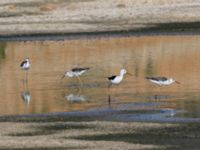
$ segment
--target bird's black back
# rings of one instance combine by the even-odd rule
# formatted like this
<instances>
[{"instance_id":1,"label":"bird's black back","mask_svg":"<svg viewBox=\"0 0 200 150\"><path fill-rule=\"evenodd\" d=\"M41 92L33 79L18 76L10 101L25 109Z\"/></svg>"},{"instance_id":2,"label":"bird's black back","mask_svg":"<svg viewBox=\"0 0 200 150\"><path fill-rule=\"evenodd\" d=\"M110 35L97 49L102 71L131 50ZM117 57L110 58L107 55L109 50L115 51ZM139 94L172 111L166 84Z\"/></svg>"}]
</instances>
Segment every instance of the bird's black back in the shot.
<instances>
[{"instance_id":1,"label":"bird's black back","mask_svg":"<svg viewBox=\"0 0 200 150\"><path fill-rule=\"evenodd\" d=\"M166 81L168 79L165 77L146 77L146 79L158 81Z\"/></svg>"},{"instance_id":2,"label":"bird's black back","mask_svg":"<svg viewBox=\"0 0 200 150\"><path fill-rule=\"evenodd\" d=\"M84 67L86 68L72 68L72 71L75 72L79 72L85 70L89 70L91 68L88 67Z\"/></svg>"},{"instance_id":3,"label":"bird's black back","mask_svg":"<svg viewBox=\"0 0 200 150\"><path fill-rule=\"evenodd\" d=\"M20 65L20 67L23 67L26 62L27 64L27 61L25 59Z\"/></svg>"},{"instance_id":4,"label":"bird's black back","mask_svg":"<svg viewBox=\"0 0 200 150\"><path fill-rule=\"evenodd\" d=\"M108 80L114 80L116 77L116 75L115 75L108 77Z\"/></svg>"}]
</instances>

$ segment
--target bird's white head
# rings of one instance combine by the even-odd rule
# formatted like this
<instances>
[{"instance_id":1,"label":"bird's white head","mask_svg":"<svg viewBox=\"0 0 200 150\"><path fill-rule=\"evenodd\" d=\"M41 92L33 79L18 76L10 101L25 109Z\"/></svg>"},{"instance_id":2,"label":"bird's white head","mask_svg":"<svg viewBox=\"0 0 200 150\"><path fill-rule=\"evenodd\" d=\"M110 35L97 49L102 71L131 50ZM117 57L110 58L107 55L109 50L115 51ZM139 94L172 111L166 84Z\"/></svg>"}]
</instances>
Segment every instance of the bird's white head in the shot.
<instances>
[{"instance_id":1,"label":"bird's white head","mask_svg":"<svg viewBox=\"0 0 200 150\"><path fill-rule=\"evenodd\" d=\"M171 84L175 82L175 83L180 84L181 84L181 83L177 81L172 78L169 78L168 80L169 84Z\"/></svg>"},{"instance_id":2,"label":"bird's white head","mask_svg":"<svg viewBox=\"0 0 200 150\"><path fill-rule=\"evenodd\" d=\"M68 72L65 72L65 76L72 77L75 75L70 71L66 71Z\"/></svg>"},{"instance_id":3,"label":"bird's white head","mask_svg":"<svg viewBox=\"0 0 200 150\"><path fill-rule=\"evenodd\" d=\"M24 60L29 62L31 60L28 58L24 58L26 59Z\"/></svg>"},{"instance_id":4,"label":"bird's white head","mask_svg":"<svg viewBox=\"0 0 200 150\"><path fill-rule=\"evenodd\" d=\"M125 69L121 69L120 74L123 75L127 73L127 70Z\"/></svg>"},{"instance_id":5,"label":"bird's white head","mask_svg":"<svg viewBox=\"0 0 200 150\"><path fill-rule=\"evenodd\" d=\"M170 84L175 82L176 81L172 78L169 78L168 81Z\"/></svg>"}]
</instances>

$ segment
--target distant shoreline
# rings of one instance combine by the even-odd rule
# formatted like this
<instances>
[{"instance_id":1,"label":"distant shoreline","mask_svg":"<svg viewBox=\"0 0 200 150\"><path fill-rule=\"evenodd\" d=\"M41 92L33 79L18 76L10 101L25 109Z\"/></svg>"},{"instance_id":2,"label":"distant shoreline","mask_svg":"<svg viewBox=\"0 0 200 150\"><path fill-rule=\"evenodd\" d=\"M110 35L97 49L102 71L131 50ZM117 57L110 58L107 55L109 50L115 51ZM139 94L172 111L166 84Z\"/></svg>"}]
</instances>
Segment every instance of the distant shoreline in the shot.
<instances>
[{"instance_id":1,"label":"distant shoreline","mask_svg":"<svg viewBox=\"0 0 200 150\"><path fill-rule=\"evenodd\" d=\"M83 0L70 1L56 0L36 0L38 1L30 0L25 1L23 0L2 0L0 3L0 40L4 41L8 40L15 41L42 40L61 40L72 39L108 37L146 36L151 35L196 35L200 34L200 15L199 11L200 7L200 3L196 0L186 1L188 0L155 0L151 1L145 0Z\"/></svg>"},{"instance_id":2,"label":"distant shoreline","mask_svg":"<svg viewBox=\"0 0 200 150\"><path fill-rule=\"evenodd\" d=\"M132 37L151 36L183 36L188 35L186 36L191 36L195 35L196 36L200 35L200 31L192 31L186 30L180 31L176 30L172 31L161 31L157 30L151 31L142 31L144 30L137 31L131 30L133 31L118 31L98 32L94 32L74 33L64 33L62 34L58 33L56 34L52 33L42 34L44 33L38 34L28 34L14 35L10 35L0 36L0 42L7 41L56 41L71 40L88 39L107 38L111 38Z\"/></svg>"}]
</instances>

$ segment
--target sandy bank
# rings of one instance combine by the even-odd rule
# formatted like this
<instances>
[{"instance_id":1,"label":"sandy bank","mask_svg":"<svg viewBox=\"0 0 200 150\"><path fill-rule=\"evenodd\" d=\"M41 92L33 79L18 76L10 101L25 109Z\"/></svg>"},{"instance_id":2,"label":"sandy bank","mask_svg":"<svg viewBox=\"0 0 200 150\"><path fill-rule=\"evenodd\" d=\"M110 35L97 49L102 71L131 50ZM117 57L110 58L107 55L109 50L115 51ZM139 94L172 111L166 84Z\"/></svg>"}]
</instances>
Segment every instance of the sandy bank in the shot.
<instances>
[{"instance_id":1,"label":"sandy bank","mask_svg":"<svg viewBox=\"0 0 200 150\"><path fill-rule=\"evenodd\" d=\"M134 122L105 121L95 120L99 117L74 116L58 115L50 115L49 117L39 116L0 116L0 149L9 150L23 150L21 149L31 150L35 149L44 150L83 149L100 150L104 149L107 150L114 149L118 150L125 149L150 149L154 150L157 149L161 150L180 149L198 149L200 145L199 141L200 133L199 129L200 125L199 123L168 123Z\"/></svg>"},{"instance_id":2,"label":"sandy bank","mask_svg":"<svg viewBox=\"0 0 200 150\"><path fill-rule=\"evenodd\" d=\"M85 122L57 121L55 122L23 122L19 123L13 122L5 122L0 123L0 149L13 149L11 150L22 149L30 150L35 149L49 150L78 149L93 149L97 150L104 149L138 149L196 149L200 146L198 141L199 135L199 124L168 124L154 123L120 122L115 122L93 121Z\"/></svg>"},{"instance_id":3,"label":"sandy bank","mask_svg":"<svg viewBox=\"0 0 200 150\"><path fill-rule=\"evenodd\" d=\"M189 30L194 27L198 30L200 19L200 2L197 0L125 0L66 0L68 1L60 0L14 0L16 1L8 0L2 0L0 3L0 36L4 35L37 34L53 34L76 33L98 32L117 31L139 30L147 28L167 28L169 29L174 28L177 30Z\"/></svg>"}]
</instances>

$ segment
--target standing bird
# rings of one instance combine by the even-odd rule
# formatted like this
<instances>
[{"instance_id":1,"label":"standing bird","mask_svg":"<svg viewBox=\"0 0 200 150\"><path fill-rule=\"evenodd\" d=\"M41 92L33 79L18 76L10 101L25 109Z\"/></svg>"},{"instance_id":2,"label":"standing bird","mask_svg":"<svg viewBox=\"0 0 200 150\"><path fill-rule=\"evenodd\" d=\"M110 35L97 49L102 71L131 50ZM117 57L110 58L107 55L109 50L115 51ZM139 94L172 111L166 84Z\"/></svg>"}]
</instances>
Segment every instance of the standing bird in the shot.
<instances>
[{"instance_id":1,"label":"standing bird","mask_svg":"<svg viewBox=\"0 0 200 150\"><path fill-rule=\"evenodd\" d=\"M69 71L66 71L64 75L63 74L62 79L67 76L68 77L77 77L81 85L82 85L82 82L79 76L80 76L91 68L87 67L84 67L86 68L73 68Z\"/></svg>"},{"instance_id":2,"label":"standing bird","mask_svg":"<svg viewBox=\"0 0 200 150\"><path fill-rule=\"evenodd\" d=\"M151 82L156 84L157 85L162 86L166 86L170 85L175 82L175 83L179 84L181 83L177 81L172 78L162 77L146 77L146 79L147 79Z\"/></svg>"},{"instance_id":3,"label":"standing bird","mask_svg":"<svg viewBox=\"0 0 200 150\"><path fill-rule=\"evenodd\" d=\"M131 75L133 74L128 73L126 69L121 69L120 71L120 75L115 75L108 77L107 77L110 82L108 86L109 89L112 85L116 84L114 85L116 85L120 83L122 81L125 74Z\"/></svg>"},{"instance_id":4,"label":"standing bird","mask_svg":"<svg viewBox=\"0 0 200 150\"><path fill-rule=\"evenodd\" d=\"M20 65L21 69L26 71L26 82L28 79L28 70L29 70L31 65L30 62L29 58L26 58Z\"/></svg>"}]
</instances>

